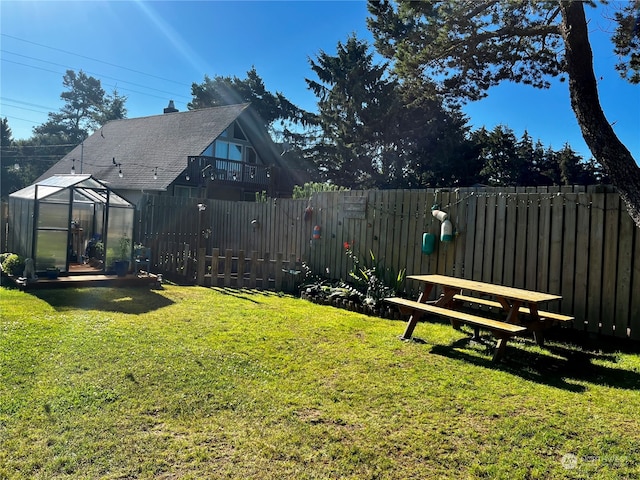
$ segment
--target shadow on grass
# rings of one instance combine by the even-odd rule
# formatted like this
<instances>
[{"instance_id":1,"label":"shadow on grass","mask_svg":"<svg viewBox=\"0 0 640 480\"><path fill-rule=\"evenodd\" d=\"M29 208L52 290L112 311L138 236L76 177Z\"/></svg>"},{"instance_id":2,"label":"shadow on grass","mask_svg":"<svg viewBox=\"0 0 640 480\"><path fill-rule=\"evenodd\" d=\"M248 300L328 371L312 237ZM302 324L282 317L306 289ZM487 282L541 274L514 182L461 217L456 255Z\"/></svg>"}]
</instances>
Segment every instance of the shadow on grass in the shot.
<instances>
[{"instance_id":1,"label":"shadow on grass","mask_svg":"<svg viewBox=\"0 0 640 480\"><path fill-rule=\"evenodd\" d=\"M236 288L234 287L209 287L214 291L221 294L248 301L256 304L260 304L260 301L255 299L259 296L266 297L277 297L286 296L286 294L265 290Z\"/></svg>"},{"instance_id":2,"label":"shadow on grass","mask_svg":"<svg viewBox=\"0 0 640 480\"><path fill-rule=\"evenodd\" d=\"M492 362L490 354L495 346L495 342L487 340L483 343L487 356L478 356L469 352L473 341L469 338L463 338L449 345L433 345L432 353L464 361L487 368L503 370L522 378L549 386L579 393L585 391L587 387L573 382L584 382L621 389L640 390L640 374L629 370L616 368L612 366L594 363L595 360L611 363L616 363L616 355L580 350L574 346L550 345L543 347L544 353L532 352L522 349L512 342L507 345L505 356L501 362Z\"/></svg>"},{"instance_id":3,"label":"shadow on grass","mask_svg":"<svg viewBox=\"0 0 640 480\"><path fill-rule=\"evenodd\" d=\"M236 288L222 287L211 287L212 290L223 295L229 296L243 300L245 300L257 304L261 303L253 298L255 296L257 291L251 290L244 291L244 290Z\"/></svg>"},{"instance_id":4,"label":"shadow on grass","mask_svg":"<svg viewBox=\"0 0 640 480\"><path fill-rule=\"evenodd\" d=\"M42 290L33 292L34 296L46 302L58 311L78 309L83 310L96 310L130 314L144 314L170 305L174 302L148 288L102 288L80 288L53 290Z\"/></svg>"}]
</instances>

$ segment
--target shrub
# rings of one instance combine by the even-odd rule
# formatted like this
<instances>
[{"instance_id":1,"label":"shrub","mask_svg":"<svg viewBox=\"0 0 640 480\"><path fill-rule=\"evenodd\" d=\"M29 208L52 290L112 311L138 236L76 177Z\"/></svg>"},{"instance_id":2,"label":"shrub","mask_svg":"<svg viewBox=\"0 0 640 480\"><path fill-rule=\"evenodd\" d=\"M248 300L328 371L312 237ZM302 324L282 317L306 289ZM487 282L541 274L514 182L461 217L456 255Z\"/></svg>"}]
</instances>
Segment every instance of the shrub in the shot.
<instances>
[{"instance_id":1,"label":"shrub","mask_svg":"<svg viewBox=\"0 0 640 480\"><path fill-rule=\"evenodd\" d=\"M406 270L403 269L398 272L394 272L389 268L384 267L382 260L376 258L373 252L369 250L369 258L361 261L357 254L353 251L349 243L346 241L344 245L347 256L352 260L353 265L349 275L355 281L356 287L364 290L365 299L365 303L376 307L385 298L394 296L401 291L405 278Z\"/></svg>"},{"instance_id":2,"label":"shrub","mask_svg":"<svg viewBox=\"0 0 640 480\"><path fill-rule=\"evenodd\" d=\"M2 264L1 262L2 271L9 275L17 276L21 275L24 270L25 263L24 258L14 253L10 253L6 254L3 254Z\"/></svg>"}]
</instances>

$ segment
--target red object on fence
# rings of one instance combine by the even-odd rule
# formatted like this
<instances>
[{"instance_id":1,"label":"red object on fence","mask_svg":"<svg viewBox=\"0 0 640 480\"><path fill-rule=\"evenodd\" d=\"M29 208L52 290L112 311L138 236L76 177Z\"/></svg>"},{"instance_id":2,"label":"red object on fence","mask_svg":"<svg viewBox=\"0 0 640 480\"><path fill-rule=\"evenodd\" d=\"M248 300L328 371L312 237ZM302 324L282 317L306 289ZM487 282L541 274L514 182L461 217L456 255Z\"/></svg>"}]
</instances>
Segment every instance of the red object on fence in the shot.
<instances>
[{"instance_id":1,"label":"red object on fence","mask_svg":"<svg viewBox=\"0 0 640 480\"><path fill-rule=\"evenodd\" d=\"M315 225L313 229L313 239L320 239L320 233L321 229L319 225Z\"/></svg>"}]
</instances>

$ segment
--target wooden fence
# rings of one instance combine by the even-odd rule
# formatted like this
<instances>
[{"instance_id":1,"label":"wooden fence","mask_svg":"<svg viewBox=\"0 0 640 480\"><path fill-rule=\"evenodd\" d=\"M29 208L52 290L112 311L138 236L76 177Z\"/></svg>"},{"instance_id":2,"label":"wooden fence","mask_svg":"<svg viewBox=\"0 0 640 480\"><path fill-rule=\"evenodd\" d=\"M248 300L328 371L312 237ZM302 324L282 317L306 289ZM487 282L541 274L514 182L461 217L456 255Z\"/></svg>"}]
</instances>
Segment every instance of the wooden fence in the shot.
<instances>
[{"instance_id":1,"label":"wooden fence","mask_svg":"<svg viewBox=\"0 0 640 480\"><path fill-rule=\"evenodd\" d=\"M564 298L549 309L576 316L575 328L595 333L640 339L640 229L636 228L614 189L601 187L541 188L361 191L319 193L306 200L271 199L265 203L211 201L155 196L146 196L139 212L139 240L153 248L157 266L178 265L189 279L202 281L196 267L188 268L190 258L195 266L196 250L201 247L208 256L214 251L253 252L262 260L270 252L298 265L303 262L315 273L334 279L348 279L352 261L345 251L346 245L363 260L370 252L387 268L396 272L405 267L408 274L438 273L559 294ZM446 212L454 227L454 240L449 243L437 241L435 251L428 255L422 253L422 234L431 233L439 237L441 223L431 214L434 207ZM413 294L418 285L407 281L406 292ZM314 227L319 227L319 238L314 238ZM163 259L174 258L180 261L166 263Z\"/></svg>"}]
</instances>

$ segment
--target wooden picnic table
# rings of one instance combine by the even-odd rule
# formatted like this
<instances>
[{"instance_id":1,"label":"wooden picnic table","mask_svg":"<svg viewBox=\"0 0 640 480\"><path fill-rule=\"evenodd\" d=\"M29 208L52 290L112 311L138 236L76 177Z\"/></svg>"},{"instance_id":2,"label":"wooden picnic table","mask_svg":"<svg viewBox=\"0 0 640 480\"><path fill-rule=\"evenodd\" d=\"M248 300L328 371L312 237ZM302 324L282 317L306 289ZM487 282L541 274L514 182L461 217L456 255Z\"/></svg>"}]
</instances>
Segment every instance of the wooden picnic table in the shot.
<instances>
[{"instance_id":1,"label":"wooden picnic table","mask_svg":"<svg viewBox=\"0 0 640 480\"><path fill-rule=\"evenodd\" d=\"M398 306L402 312L411 314L402 339L410 339L417 324L423 314L430 313L449 318L453 326L457 328L461 322L474 326L474 338L478 338L480 328L491 331L498 339L494 360L498 359L502 356L508 339L515 335L531 331L539 345L544 345L544 330L560 322L571 322L574 317L539 310L539 304L563 298L558 295L441 275L411 275L406 278L423 283L423 289L417 301L394 297L384 300ZM497 309L503 316L504 320L497 320L460 311L459 307L464 303ZM434 301L427 301L433 290L439 284L443 293Z\"/></svg>"}]
</instances>

